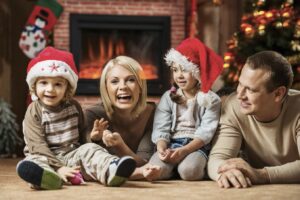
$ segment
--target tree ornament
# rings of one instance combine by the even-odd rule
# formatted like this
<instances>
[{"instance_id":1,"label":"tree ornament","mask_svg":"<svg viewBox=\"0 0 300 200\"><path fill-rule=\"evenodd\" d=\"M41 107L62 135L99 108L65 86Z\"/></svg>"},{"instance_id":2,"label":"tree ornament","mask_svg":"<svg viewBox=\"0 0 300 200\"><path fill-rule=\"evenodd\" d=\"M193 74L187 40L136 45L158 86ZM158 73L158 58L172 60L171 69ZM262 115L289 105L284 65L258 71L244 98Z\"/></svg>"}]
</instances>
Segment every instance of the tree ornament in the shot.
<instances>
[{"instance_id":1,"label":"tree ornament","mask_svg":"<svg viewBox=\"0 0 300 200\"><path fill-rule=\"evenodd\" d=\"M257 2L257 6L260 7L265 5L265 0L258 0Z\"/></svg>"},{"instance_id":2,"label":"tree ornament","mask_svg":"<svg viewBox=\"0 0 300 200\"><path fill-rule=\"evenodd\" d=\"M261 24L263 25L259 25L258 30L259 35L264 35L265 33L265 25Z\"/></svg>"},{"instance_id":3,"label":"tree ornament","mask_svg":"<svg viewBox=\"0 0 300 200\"><path fill-rule=\"evenodd\" d=\"M282 22L279 21L275 23L275 27L278 29L281 29L283 26Z\"/></svg>"},{"instance_id":4,"label":"tree ornament","mask_svg":"<svg viewBox=\"0 0 300 200\"><path fill-rule=\"evenodd\" d=\"M286 28L290 27L290 20L285 20L282 25L283 25L284 28Z\"/></svg>"},{"instance_id":5,"label":"tree ornament","mask_svg":"<svg viewBox=\"0 0 300 200\"><path fill-rule=\"evenodd\" d=\"M294 41L296 40L292 40L290 44L291 44L291 47L293 51L298 51L299 53L300 49L300 44L299 40Z\"/></svg>"},{"instance_id":6,"label":"tree ornament","mask_svg":"<svg viewBox=\"0 0 300 200\"><path fill-rule=\"evenodd\" d=\"M295 30L294 35L295 38L300 38L300 30Z\"/></svg>"},{"instance_id":7,"label":"tree ornament","mask_svg":"<svg viewBox=\"0 0 300 200\"><path fill-rule=\"evenodd\" d=\"M212 1L215 6L219 6L222 5L223 1L224 0L212 0Z\"/></svg>"},{"instance_id":8,"label":"tree ornament","mask_svg":"<svg viewBox=\"0 0 300 200\"><path fill-rule=\"evenodd\" d=\"M255 31L254 29L251 25L245 28L245 34L247 38L251 38L254 37Z\"/></svg>"},{"instance_id":9,"label":"tree ornament","mask_svg":"<svg viewBox=\"0 0 300 200\"><path fill-rule=\"evenodd\" d=\"M291 13L289 11L285 11L282 13L282 17L285 18L290 18L291 17Z\"/></svg>"},{"instance_id":10,"label":"tree ornament","mask_svg":"<svg viewBox=\"0 0 300 200\"><path fill-rule=\"evenodd\" d=\"M229 68L230 66L230 64L228 63L224 63L223 66L223 68Z\"/></svg>"},{"instance_id":11,"label":"tree ornament","mask_svg":"<svg viewBox=\"0 0 300 200\"><path fill-rule=\"evenodd\" d=\"M233 54L230 52L226 52L224 55L224 61L227 62L232 62L233 60Z\"/></svg>"}]
</instances>

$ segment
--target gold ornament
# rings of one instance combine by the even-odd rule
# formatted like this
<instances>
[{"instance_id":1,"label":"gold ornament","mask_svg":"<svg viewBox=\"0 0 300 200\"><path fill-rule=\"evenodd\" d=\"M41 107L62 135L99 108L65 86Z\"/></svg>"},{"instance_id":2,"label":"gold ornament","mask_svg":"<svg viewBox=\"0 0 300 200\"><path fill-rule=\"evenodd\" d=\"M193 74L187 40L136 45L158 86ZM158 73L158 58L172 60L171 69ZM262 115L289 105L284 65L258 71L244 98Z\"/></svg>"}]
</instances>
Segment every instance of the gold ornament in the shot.
<instances>
[{"instance_id":1,"label":"gold ornament","mask_svg":"<svg viewBox=\"0 0 300 200\"><path fill-rule=\"evenodd\" d=\"M223 68L229 68L230 66L230 64L228 63L224 63L223 66Z\"/></svg>"},{"instance_id":2,"label":"gold ornament","mask_svg":"<svg viewBox=\"0 0 300 200\"><path fill-rule=\"evenodd\" d=\"M264 35L265 33L265 25L259 25L258 30L259 35Z\"/></svg>"},{"instance_id":3,"label":"gold ornament","mask_svg":"<svg viewBox=\"0 0 300 200\"><path fill-rule=\"evenodd\" d=\"M282 16L282 17L286 18L290 18L291 15L290 12L287 11L283 13Z\"/></svg>"},{"instance_id":4,"label":"gold ornament","mask_svg":"<svg viewBox=\"0 0 300 200\"><path fill-rule=\"evenodd\" d=\"M275 27L279 29L282 28L283 24L280 22L276 22Z\"/></svg>"},{"instance_id":5,"label":"gold ornament","mask_svg":"<svg viewBox=\"0 0 300 200\"><path fill-rule=\"evenodd\" d=\"M238 74L236 74L233 79L234 81L234 82L238 81L239 77Z\"/></svg>"},{"instance_id":6,"label":"gold ornament","mask_svg":"<svg viewBox=\"0 0 300 200\"><path fill-rule=\"evenodd\" d=\"M255 32L255 31L252 26L247 27L245 29L245 33L246 37L251 38L254 36Z\"/></svg>"},{"instance_id":7,"label":"gold ornament","mask_svg":"<svg viewBox=\"0 0 300 200\"><path fill-rule=\"evenodd\" d=\"M300 29L295 29L294 37L296 38L300 38Z\"/></svg>"},{"instance_id":8,"label":"gold ornament","mask_svg":"<svg viewBox=\"0 0 300 200\"><path fill-rule=\"evenodd\" d=\"M272 18L274 16L273 12L269 11L265 13L265 16L268 18Z\"/></svg>"},{"instance_id":9,"label":"gold ornament","mask_svg":"<svg viewBox=\"0 0 300 200\"><path fill-rule=\"evenodd\" d=\"M265 0L258 0L257 5L258 6L263 6L265 4Z\"/></svg>"},{"instance_id":10,"label":"gold ornament","mask_svg":"<svg viewBox=\"0 0 300 200\"><path fill-rule=\"evenodd\" d=\"M222 5L223 1L224 0L212 0L212 1L215 6L219 6Z\"/></svg>"},{"instance_id":11,"label":"gold ornament","mask_svg":"<svg viewBox=\"0 0 300 200\"><path fill-rule=\"evenodd\" d=\"M296 40L292 40L291 43L291 47L293 51L300 51L300 41L298 40L294 41Z\"/></svg>"},{"instance_id":12,"label":"gold ornament","mask_svg":"<svg viewBox=\"0 0 300 200\"><path fill-rule=\"evenodd\" d=\"M289 20L285 20L283 23L283 27L288 28L290 25L290 21Z\"/></svg>"}]
</instances>

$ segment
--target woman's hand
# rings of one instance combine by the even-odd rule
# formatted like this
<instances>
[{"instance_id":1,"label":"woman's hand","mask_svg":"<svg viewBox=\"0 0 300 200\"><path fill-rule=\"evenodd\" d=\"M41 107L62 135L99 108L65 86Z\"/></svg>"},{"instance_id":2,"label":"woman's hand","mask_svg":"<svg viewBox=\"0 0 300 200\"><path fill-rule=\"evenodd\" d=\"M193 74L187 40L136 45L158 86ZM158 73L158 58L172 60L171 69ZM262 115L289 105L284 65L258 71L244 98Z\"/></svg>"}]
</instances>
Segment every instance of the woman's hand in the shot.
<instances>
[{"instance_id":1,"label":"woman's hand","mask_svg":"<svg viewBox=\"0 0 300 200\"><path fill-rule=\"evenodd\" d=\"M68 182L68 180L66 179L74 177L75 175L76 174L80 172L80 166L76 166L71 168L66 166L62 166L64 167L60 167L57 171L57 172L61 178L62 178L64 182Z\"/></svg>"},{"instance_id":2,"label":"woman's hand","mask_svg":"<svg viewBox=\"0 0 300 200\"><path fill-rule=\"evenodd\" d=\"M103 135L103 131L107 129L108 127L108 121L107 121L102 118L99 121L98 119L94 121L94 125L92 130L91 133L91 140L94 141L99 141L101 140Z\"/></svg>"},{"instance_id":3,"label":"woman's hand","mask_svg":"<svg viewBox=\"0 0 300 200\"><path fill-rule=\"evenodd\" d=\"M119 133L116 132L112 133L112 132L108 130L104 130L106 131L103 131L103 135L102 139L104 143L107 147L120 147L125 145L124 141Z\"/></svg>"}]
</instances>

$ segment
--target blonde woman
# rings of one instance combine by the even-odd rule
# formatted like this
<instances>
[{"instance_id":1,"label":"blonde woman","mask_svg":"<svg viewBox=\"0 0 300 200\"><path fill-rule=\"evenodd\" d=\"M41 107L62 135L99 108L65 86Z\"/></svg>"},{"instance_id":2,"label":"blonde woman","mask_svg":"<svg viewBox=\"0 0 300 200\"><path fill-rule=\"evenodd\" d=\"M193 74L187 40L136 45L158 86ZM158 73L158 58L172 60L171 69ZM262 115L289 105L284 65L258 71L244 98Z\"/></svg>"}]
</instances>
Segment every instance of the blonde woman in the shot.
<instances>
[{"instance_id":1,"label":"blonde woman","mask_svg":"<svg viewBox=\"0 0 300 200\"><path fill-rule=\"evenodd\" d=\"M144 179L151 180L156 178L160 172L160 167L146 164L153 153L154 147L151 141L151 136L153 120L155 108L155 103L146 103L147 95L147 88L146 81L144 77L143 69L137 61L127 56L118 56L107 63L102 72L100 80L100 92L102 102L86 109L85 114L87 122L87 128L91 141L95 142L106 148L111 153L120 157L127 155L133 157L137 163L137 168L130 179Z\"/></svg>"}]
</instances>

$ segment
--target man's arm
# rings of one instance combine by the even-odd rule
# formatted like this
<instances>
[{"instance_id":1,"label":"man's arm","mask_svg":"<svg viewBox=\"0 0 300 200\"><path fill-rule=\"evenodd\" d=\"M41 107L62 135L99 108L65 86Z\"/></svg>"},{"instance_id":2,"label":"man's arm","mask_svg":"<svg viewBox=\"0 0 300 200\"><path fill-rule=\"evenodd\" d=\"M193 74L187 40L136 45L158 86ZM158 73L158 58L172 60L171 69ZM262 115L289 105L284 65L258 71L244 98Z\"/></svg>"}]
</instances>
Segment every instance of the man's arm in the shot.
<instances>
[{"instance_id":1,"label":"man's arm","mask_svg":"<svg viewBox=\"0 0 300 200\"><path fill-rule=\"evenodd\" d=\"M289 162L285 164L280 166L266 167L265 168L267 171L269 175L270 181L270 183L274 184L277 183L300 183L300 161L299 159L292 162ZM300 117L298 120L298 126L296 129L296 137L298 152L300 158Z\"/></svg>"},{"instance_id":2,"label":"man's arm","mask_svg":"<svg viewBox=\"0 0 300 200\"><path fill-rule=\"evenodd\" d=\"M240 150L242 142L242 137L240 129L237 122L238 116L236 116L234 105L237 102L235 101L236 95L230 95L224 103L222 103L221 111L221 115L218 128L212 142L212 148L209 156L208 165L208 174L210 178L216 181L219 178L218 169L225 160L233 158L236 158Z\"/></svg>"},{"instance_id":3,"label":"man's arm","mask_svg":"<svg viewBox=\"0 0 300 200\"><path fill-rule=\"evenodd\" d=\"M219 167L228 159L235 158L237 157L240 150L242 141L242 137L237 130L233 127L222 122L221 121L217 131L217 132L213 140L213 146L209 156L208 165L208 174L211 179L217 181L220 175L218 172Z\"/></svg>"}]
</instances>

